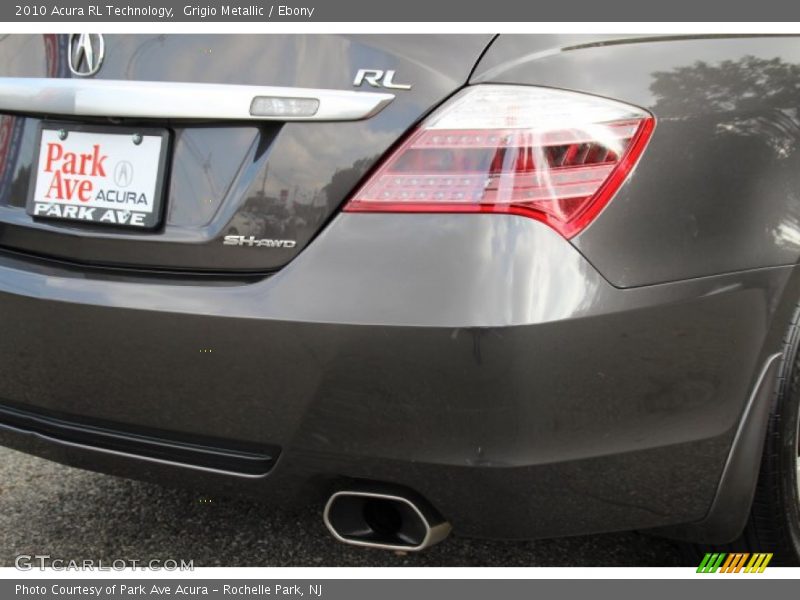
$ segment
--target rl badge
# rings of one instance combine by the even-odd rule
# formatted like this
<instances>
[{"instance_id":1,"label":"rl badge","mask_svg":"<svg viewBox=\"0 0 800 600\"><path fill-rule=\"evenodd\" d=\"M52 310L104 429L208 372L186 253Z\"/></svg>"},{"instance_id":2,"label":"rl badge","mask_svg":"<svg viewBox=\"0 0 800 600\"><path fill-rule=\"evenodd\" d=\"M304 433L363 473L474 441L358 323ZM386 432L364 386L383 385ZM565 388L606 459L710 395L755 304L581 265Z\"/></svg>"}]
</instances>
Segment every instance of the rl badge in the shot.
<instances>
[{"instance_id":1,"label":"rl badge","mask_svg":"<svg viewBox=\"0 0 800 600\"><path fill-rule=\"evenodd\" d=\"M28 203L28 212L33 216L127 227L150 228L158 225L160 210L160 191L164 162L163 155L166 133L159 131L124 133L111 133L85 129L73 130L62 128L42 128L33 192Z\"/></svg>"}]
</instances>

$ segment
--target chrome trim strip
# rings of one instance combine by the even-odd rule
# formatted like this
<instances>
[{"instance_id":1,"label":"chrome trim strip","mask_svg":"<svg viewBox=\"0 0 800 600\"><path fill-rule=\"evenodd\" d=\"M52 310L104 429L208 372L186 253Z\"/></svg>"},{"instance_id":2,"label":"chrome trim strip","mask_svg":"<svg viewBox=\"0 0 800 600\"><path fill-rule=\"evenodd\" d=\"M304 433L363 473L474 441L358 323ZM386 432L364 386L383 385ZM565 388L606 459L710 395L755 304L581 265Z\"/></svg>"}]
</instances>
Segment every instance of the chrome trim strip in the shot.
<instances>
[{"instance_id":1,"label":"chrome trim strip","mask_svg":"<svg viewBox=\"0 0 800 600\"><path fill-rule=\"evenodd\" d=\"M377 114L395 98L394 94L326 89L194 83L82 79L0 77L0 111L33 113L46 115L162 119L317 121L347 121L365 119ZM313 115L293 116L254 116L249 113L253 99L259 97L317 99L320 105Z\"/></svg>"}]
</instances>

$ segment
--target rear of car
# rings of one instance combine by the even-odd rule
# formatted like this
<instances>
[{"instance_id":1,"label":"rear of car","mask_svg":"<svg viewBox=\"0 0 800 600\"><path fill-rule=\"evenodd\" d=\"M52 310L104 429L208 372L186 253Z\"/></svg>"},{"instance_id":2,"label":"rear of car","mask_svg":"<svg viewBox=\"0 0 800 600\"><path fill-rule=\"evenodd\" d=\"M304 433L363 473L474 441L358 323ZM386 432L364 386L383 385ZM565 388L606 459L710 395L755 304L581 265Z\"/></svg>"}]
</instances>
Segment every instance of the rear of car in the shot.
<instances>
[{"instance_id":1,"label":"rear of car","mask_svg":"<svg viewBox=\"0 0 800 600\"><path fill-rule=\"evenodd\" d=\"M742 532L750 510L771 410L794 363L793 322L798 293L797 98L800 45L792 38L626 38L567 36L19 36L0 41L0 439L3 444L76 466L126 476L191 485L212 493L243 493L277 502L326 501L325 520L340 540L366 545L418 549L442 539L451 528L462 535L525 538L641 528L702 542L728 542ZM793 421L793 457L784 493L797 495L797 421Z\"/></svg>"}]
</instances>

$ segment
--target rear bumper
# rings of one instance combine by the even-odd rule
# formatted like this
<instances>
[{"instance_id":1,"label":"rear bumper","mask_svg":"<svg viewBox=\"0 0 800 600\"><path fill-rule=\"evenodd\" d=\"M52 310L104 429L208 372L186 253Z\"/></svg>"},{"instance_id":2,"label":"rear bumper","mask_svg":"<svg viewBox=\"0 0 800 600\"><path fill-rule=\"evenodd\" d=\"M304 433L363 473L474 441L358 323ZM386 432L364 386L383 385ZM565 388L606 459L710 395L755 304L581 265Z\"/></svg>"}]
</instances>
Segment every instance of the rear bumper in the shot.
<instances>
[{"instance_id":1,"label":"rear bumper","mask_svg":"<svg viewBox=\"0 0 800 600\"><path fill-rule=\"evenodd\" d=\"M779 346L781 332L774 331L792 268L763 269L628 290L612 288L573 247L543 225L519 217L491 215L340 215L295 261L275 275L250 285L226 285L112 278L0 257L0 405L54 423L223 452L277 457L263 473L244 473L237 467L199 464L185 454L153 456L133 447L105 447L90 438L72 439L0 418L0 443L70 464L127 476L193 485L209 493L242 493L291 503L302 497L319 500L349 478L404 484L423 495L465 535L524 538L673 525L703 520L711 507L743 410L767 357Z\"/></svg>"}]
</instances>

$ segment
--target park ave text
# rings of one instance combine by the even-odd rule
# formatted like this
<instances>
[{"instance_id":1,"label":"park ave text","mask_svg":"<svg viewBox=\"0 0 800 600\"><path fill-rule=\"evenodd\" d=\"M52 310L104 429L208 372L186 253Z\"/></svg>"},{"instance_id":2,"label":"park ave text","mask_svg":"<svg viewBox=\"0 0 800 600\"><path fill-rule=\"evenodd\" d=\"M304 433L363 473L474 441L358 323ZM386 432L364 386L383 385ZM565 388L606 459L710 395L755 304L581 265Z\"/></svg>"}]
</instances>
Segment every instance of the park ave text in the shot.
<instances>
[{"instance_id":1,"label":"park ave text","mask_svg":"<svg viewBox=\"0 0 800 600\"><path fill-rule=\"evenodd\" d=\"M45 178L44 198L34 203L34 215L137 226L145 226L145 213L133 211L138 209L150 212L150 202L146 193L138 191L116 189L96 182L106 180L108 155L104 153L100 144L93 144L91 152L81 153L66 151L62 143L51 142L46 144L46 153L41 176ZM89 202L102 203L102 207L82 205Z\"/></svg>"}]
</instances>

